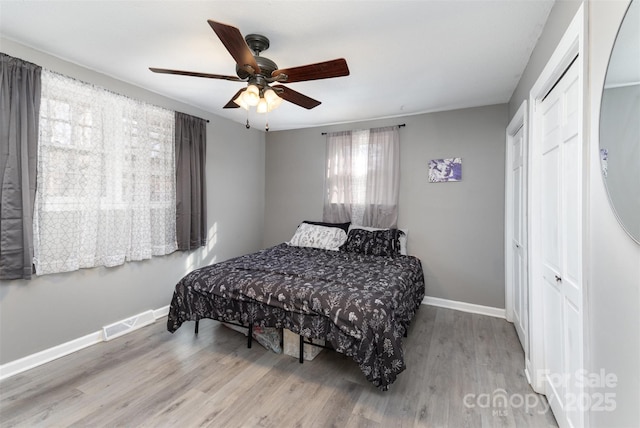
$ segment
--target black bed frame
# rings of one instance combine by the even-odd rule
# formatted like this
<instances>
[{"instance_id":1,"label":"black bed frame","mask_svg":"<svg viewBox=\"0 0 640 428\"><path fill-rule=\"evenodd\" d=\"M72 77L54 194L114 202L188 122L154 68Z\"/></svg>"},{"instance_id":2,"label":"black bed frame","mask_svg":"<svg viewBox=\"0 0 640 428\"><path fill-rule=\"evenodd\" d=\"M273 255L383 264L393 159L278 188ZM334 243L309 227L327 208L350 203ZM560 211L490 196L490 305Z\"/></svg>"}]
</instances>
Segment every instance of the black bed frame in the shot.
<instances>
[{"instance_id":1,"label":"black bed frame","mask_svg":"<svg viewBox=\"0 0 640 428\"><path fill-rule=\"evenodd\" d=\"M307 341L303 335L299 335L299 363L303 365L304 359L304 344L331 350L336 350L332 347L315 343L311 341ZM248 329L247 347L250 348L252 347L252 340L253 324L250 322L248 326L241 324L232 322L224 321L220 321L222 322L233 325ZM199 320L195 320L195 334L197 335L199 331ZM408 329L405 329L404 337L408 337Z\"/></svg>"}]
</instances>

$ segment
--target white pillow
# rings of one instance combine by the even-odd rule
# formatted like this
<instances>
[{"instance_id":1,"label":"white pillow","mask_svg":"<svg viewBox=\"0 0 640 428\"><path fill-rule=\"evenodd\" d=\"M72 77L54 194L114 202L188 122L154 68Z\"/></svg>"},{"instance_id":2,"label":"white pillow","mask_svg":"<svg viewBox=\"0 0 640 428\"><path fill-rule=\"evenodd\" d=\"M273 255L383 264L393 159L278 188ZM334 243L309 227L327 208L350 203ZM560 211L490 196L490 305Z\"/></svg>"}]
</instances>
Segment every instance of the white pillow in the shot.
<instances>
[{"instance_id":1,"label":"white pillow","mask_svg":"<svg viewBox=\"0 0 640 428\"><path fill-rule=\"evenodd\" d=\"M399 237L400 251L401 255L408 255L407 250L407 245L408 229L398 229L404 233ZM380 228L361 226L353 224L349 226L349 231L353 229L363 229L369 231L387 230L390 228Z\"/></svg>"},{"instance_id":2,"label":"white pillow","mask_svg":"<svg viewBox=\"0 0 640 428\"><path fill-rule=\"evenodd\" d=\"M334 251L338 251L341 246L347 241L347 233L342 229L334 227L329 227L317 225L313 225L308 223L301 223L292 238L287 244L291 246L306 247L316 248Z\"/></svg>"}]
</instances>

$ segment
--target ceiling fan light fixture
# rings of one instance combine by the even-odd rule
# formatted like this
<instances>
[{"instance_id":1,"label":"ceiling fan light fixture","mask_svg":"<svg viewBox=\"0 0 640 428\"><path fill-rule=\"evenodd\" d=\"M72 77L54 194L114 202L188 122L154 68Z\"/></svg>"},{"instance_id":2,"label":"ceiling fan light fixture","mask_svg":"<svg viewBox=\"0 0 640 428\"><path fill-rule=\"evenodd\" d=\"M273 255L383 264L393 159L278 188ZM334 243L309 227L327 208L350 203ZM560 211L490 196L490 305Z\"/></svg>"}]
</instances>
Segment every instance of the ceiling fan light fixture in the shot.
<instances>
[{"instance_id":1,"label":"ceiling fan light fixture","mask_svg":"<svg viewBox=\"0 0 640 428\"><path fill-rule=\"evenodd\" d=\"M266 113L268 110L268 104L265 98L261 98L258 103L258 104L256 108L257 113Z\"/></svg>"},{"instance_id":2,"label":"ceiling fan light fixture","mask_svg":"<svg viewBox=\"0 0 640 428\"><path fill-rule=\"evenodd\" d=\"M273 102L269 103L268 104L268 110L269 112L273 110L274 110L280 106L283 100L279 97L277 97Z\"/></svg>"},{"instance_id":3,"label":"ceiling fan light fixture","mask_svg":"<svg viewBox=\"0 0 640 428\"><path fill-rule=\"evenodd\" d=\"M249 110L249 105L245 102L244 97L244 90L241 94L232 101L240 107L246 110Z\"/></svg>"},{"instance_id":4,"label":"ceiling fan light fixture","mask_svg":"<svg viewBox=\"0 0 640 428\"><path fill-rule=\"evenodd\" d=\"M268 89L264 91L264 99L266 100L267 106L267 111L271 111L279 107L283 100L277 95L273 89L269 88Z\"/></svg>"},{"instance_id":5,"label":"ceiling fan light fixture","mask_svg":"<svg viewBox=\"0 0 640 428\"><path fill-rule=\"evenodd\" d=\"M247 88L242 94L243 100L248 106L257 106L260 100L259 90L256 85L251 84Z\"/></svg>"},{"instance_id":6,"label":"ceiling fan light fixture","mask_svg":"<svg viewBox=\"0 0 640 428\"><path fill-rule=\"evenodd\" d=\"M264 97L268 104L271 104L275 102L279 98L273 89L269 88L267 88L264 92Z\"/></svg>"}]
</instances>

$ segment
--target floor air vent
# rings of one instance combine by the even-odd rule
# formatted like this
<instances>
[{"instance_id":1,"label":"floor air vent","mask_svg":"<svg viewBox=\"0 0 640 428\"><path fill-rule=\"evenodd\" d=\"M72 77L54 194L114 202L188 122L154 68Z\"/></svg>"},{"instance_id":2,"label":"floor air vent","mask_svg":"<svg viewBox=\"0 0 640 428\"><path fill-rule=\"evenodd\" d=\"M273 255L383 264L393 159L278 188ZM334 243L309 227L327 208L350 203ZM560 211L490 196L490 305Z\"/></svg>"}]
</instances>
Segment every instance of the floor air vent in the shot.
<instances>
[{"instance_id":1,"label":"floor air vent","mask_svg":"<svg viewBox=\"0 0 640 428\"><path fill-rule=\"evenodd\" d=\"M155 322L154 312L150 310L145 312L121 321L103 327L103 337L105 341L108 341Z\"/></svg>"}]
</instances>

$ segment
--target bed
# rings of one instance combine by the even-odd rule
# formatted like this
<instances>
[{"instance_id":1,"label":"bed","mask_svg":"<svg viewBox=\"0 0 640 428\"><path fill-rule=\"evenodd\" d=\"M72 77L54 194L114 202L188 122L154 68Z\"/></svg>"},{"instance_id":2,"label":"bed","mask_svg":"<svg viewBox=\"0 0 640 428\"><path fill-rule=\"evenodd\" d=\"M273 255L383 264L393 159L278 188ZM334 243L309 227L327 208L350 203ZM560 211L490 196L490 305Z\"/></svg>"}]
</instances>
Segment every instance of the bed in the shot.
<instances>
[{"instance_id":1,"label":"bed","mask_svg":"<svg viewBox=\"0 0 640 428\"><path fill-rule=\"evenodd\" d=\"M368 251L347 251L348 241L340 246L341 251L294 244L286 243L195 270L187 275L176 285L170 307L167 328L173 333L186 321L197 321L204 318L253 326L285 328L308 339L323 339L336 350L352 358L369 381L385 391L405 368L402 340L424 296L424 277L420 261L412 256L380 254L375 255ZM350 248L372 244L358 241ZM349 239L358 234L349 231Z\"/></svg>"}]
</instances>

